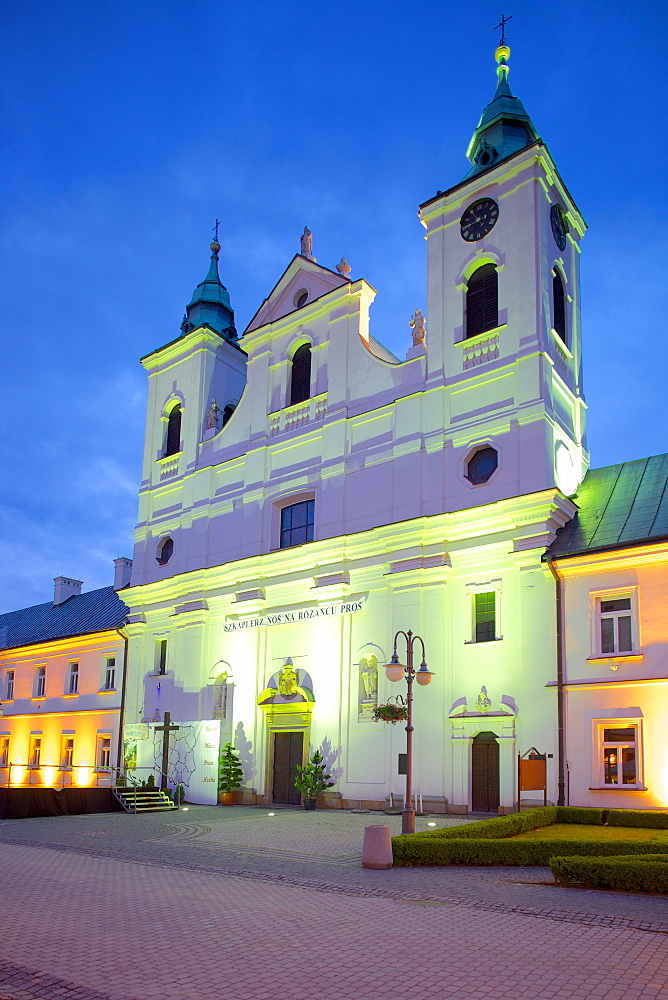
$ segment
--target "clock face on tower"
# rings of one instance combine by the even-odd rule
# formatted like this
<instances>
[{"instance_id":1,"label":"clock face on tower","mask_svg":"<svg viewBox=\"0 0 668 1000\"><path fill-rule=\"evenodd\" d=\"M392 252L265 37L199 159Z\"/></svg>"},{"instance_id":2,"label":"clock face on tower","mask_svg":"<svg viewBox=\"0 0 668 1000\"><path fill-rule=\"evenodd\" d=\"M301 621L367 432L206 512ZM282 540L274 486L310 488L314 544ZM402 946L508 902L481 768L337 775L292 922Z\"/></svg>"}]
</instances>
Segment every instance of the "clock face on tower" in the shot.
<instances>
[{"instance_id":1,"label":"clock face on tower","mask_svg":"<svg viewBox=\"0 0 668 1000\"><path fill-rule=\"evenodd\" d=\"M550 210L550 218L552 231L555 242L559 249L563 252L566 247L566 236L568 232L568 225L563 215L561 208L558 204L553 204Z\"/></svg>"},{"instance_id":2,"label":"clock face on tower","mask_svg":"<svg viewBox=\"0 0 668 1000\"><path fill-rule=\"evenodd\" d=\"M499 207L492 199L486 198L478 201L469 206L462 215L460 222L461 237L468 242L475 242L486 236L495 225L499 215Z\"/></svg>"}]
</instances>

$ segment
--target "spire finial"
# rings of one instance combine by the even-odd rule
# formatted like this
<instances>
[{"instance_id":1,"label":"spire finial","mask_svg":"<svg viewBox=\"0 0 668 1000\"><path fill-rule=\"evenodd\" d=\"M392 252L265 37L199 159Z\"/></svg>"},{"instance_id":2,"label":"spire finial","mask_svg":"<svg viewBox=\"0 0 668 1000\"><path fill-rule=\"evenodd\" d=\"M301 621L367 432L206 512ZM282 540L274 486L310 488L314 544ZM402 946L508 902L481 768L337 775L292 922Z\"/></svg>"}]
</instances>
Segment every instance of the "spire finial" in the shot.
<instances>
[{"instance_id":1,"label":"spire finial","mask_svg":"<svg viewBox=\"0 0 668 1000\"><path fill-rule=\"evenodd\" d=\"M507 17L502 13L501 22L493 29L496 30L501 29L500 46L506 46L505 29L505 25L513 16L512 14Z\"/></svg>"},{"instance_id":2,"label":"spire finial","mask_svg":"<svg viewBox=\"0 0 668 1000\"><path fill-rule=\"evenodd\" d=\"M214 241L210 244L210 248L217 260L217 253L221 248L218 239L218 232L221 221L216 218L215 225L212 230L215 234Z\"/></svg>"}]
</instances>

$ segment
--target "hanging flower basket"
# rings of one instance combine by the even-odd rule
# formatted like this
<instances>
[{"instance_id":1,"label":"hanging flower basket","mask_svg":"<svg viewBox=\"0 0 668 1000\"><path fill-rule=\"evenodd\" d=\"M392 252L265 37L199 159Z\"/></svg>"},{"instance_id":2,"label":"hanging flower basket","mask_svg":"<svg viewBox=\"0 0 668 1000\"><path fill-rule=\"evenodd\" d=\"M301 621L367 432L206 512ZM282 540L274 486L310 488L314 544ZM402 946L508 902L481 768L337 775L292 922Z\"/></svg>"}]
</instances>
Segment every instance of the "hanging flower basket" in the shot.
<instances>
[{"instance_id":1,"label":"hanging flower basket","mask_svg":"<svg viewBox=\"0 0 668 1000\"><path fill-rule=\"evenodd\" d=\"M392 703L388 703L377 706L374 710L373 715L374 721L382 721L394 725L402 721L407 721L408 717L408 711L406 705Z\"/></svg>"}]
</instances>

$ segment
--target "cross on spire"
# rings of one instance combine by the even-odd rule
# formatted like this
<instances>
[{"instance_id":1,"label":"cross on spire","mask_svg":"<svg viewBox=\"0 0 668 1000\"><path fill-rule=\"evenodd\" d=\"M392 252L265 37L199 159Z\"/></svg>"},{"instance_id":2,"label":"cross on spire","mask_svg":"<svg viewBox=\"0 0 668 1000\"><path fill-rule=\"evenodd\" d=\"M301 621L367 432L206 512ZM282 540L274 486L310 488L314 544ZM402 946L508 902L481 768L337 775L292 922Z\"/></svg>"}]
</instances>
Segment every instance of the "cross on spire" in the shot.
<instances>
[{"instance_id":1,"label":"cross on spire","mask_svg":"<svg viewBox=\"0 0 668 1000\"><path fill-rule=\"evenodd\" d=\"M215 223L215 225L212 230L215 234L215 241L218 242L218 233L219 227L222 221L216 218Z\"/></svg>"},{"instance_id":2,"label":"cross on spire","mask_svg":"<svg viewBox=\"0 0 668 1000\"><path fill-rule=\"evenodd\" d=\"M496 30L501 29L501 34L500 45L506 45L505 30L505 26L508 21L514 16L512 14L507 17L503 14L502 15L501 22L493 29Z\"/></svg>"}]
</instances>

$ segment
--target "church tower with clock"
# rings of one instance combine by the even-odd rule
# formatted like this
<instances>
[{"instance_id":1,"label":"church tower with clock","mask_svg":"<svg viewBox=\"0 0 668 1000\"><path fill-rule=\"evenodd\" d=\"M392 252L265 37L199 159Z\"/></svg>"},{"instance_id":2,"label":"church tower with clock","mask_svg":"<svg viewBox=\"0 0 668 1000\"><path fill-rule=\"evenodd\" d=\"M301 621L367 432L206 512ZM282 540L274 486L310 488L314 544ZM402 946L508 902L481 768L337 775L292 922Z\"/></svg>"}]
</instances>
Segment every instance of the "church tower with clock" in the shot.
<instances>
[{"instance_id":1,"label":"church tower with clock","mask_svg":"<svg viewBox=\"0 0 668 1000\"><path fill-rule=\"evenodd\" d=\"M507 81L510 49L503 42L496 51L498 85L492 102L485 108L466 153L472 166L460 183L420 205L420 218L426 230L429 343L426 386L445 386L445 413L433 413L434 427L444 428L447 465L444 473L446 509L455 510L557 487L567 496L574 493L587 470L580 328L579 242L587 227L521 101L512 94Z\"/></svg>"}]
</instances>

